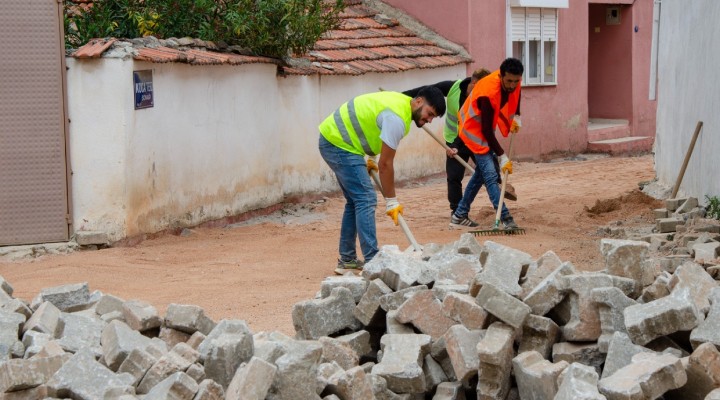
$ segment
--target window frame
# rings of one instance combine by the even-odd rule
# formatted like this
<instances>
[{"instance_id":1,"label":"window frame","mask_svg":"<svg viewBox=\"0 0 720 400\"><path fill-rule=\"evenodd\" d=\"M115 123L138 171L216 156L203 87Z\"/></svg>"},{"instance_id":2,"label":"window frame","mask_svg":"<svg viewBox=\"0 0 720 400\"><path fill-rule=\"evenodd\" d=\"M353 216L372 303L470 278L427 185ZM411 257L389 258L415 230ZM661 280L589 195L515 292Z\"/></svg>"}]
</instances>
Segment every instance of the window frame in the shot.
<instances>
[{"instance_id":1,"label":"window frame","mask_svg":"<svg viewBox=\"0 0 720 400\"><path fill-rule=\"evenodd\" d=\"M518 58L522 61L525 67L522 86L558 86L559 77L557 69L558 51L558 41L559 9L554 7L519 7L508 4L507 11L507 47L506 52L508 57L516 57L517 44L521 44L520 49L521 54ZM536 49L535 63L531 67L529 52L532 42L537 42ZM524 26L518 31L517 14L522 9ZM552 66L552 81L547 80L546 70ZM537 71L537 77L530 78L528 75L530 71ZM517 36L522 36L523 40L515 40ZM530 26L533 22L540 25ZM551 57L546 57L549 50ZM534 32L536 38L531 37Z\"/></svg>"}]
</instances>

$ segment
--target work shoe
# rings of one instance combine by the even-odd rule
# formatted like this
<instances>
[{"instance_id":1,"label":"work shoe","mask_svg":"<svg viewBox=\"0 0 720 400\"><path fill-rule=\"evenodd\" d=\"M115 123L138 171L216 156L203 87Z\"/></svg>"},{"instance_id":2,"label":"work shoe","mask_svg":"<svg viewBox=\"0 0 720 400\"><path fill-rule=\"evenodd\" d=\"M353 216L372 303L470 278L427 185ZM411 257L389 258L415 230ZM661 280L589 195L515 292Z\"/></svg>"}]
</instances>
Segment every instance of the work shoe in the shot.
<instances>
[{"instance_id":1,"label":"work shoe","mask_svg":"<svg viewBox=\"0 0 720 400\"><path fill-rule=\"evenodd\" d=\"M515 189L510 183L506 183L506 190L504 194L504 198L508 200L515 201L517 200L517 196L515 190Z\"/></svg>"},{"instance_id":2,"label":"work shoe","mask_svg":"<svg viewBox=\"0 0 720 400\"><path fill-rule=\"evenodd\" d=\"M450 227L453 228L462 228L460 229L469 228L474 228L480 225L466 216L464 217L459 217L454 214L451 216Z\"/></svg>"},{"instance_id":3,"label":"work shoe","mask_svg":"<svg viewBox=\"0 0 720 400\"><path fill-rule=\"evenodd\" d=\"M508 230L513 229L517 229L519 228L512 217L509 217L503 220L503 222L504 228Z\"/></svg>"},{"instance_id":4,"label":"work shoe","mask_svg":"<svg viewBox=\"0 0 720 400\"><path fill-rule=\"evenodd\" d=\"M337 266L334 273L341 275L345 274L347 272L361 272L363 268L364 262L360 260L356 259L348 261L344 261L339 258Z\"/></svg>"}]
</instances>

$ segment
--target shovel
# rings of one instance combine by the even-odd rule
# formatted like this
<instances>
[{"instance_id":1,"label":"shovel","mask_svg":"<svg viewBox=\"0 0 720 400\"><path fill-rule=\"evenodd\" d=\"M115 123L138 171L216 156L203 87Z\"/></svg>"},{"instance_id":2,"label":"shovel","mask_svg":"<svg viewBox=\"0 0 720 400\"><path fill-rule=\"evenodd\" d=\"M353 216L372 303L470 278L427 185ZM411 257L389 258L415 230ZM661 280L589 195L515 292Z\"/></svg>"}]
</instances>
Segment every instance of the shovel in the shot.
<instances>
[{"instance_id":1,"label":"shovel","mask_svg":"<svg viewBox=\"0 0 720 400\"><path fill-rule=\"evenodd\" d=\"M444 140L442 140L430 130L427 126L423 125L423 129L439 144L446 150L450 150L450 147L446 144ZM454 153L453 158L456 160L462 165L473 175L475 171L474 168L464 161L461 157Z\"/></svg>"}]
</instances>

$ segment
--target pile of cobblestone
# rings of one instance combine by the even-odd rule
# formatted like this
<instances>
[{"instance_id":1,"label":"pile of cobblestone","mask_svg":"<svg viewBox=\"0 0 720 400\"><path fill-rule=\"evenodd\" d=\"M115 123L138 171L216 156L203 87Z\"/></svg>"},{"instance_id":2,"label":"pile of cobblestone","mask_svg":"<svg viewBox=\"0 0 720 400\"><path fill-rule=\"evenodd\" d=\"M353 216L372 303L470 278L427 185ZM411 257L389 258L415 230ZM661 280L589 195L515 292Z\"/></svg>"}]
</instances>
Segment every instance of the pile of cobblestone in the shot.
<instances>
[{"instance_id":1,"label":"pile of cobblestone","mask_svg":"<svg viewBox=\"0 0 720 400\"><path fill-rule=\"evenodd\" d=\"M171 304L162 317L152 305L90 290L85 282L44 289L29 303L12 296L12 286L0 278L0 391L5 399L63 398L78 399L165 399L322 400L607 399L720 399L720 291L715 276L720 223L695 214L674 225L674 233L663 232L667 215L658 217L658 232L637 240L604 238L600 240L601 271L583 272L550 251L538 258L492 241L480 242L468 233L452 244L425 244L422 255L386 245L359 275L332 276L321 282L317 297L296 303L292 310L295 338L276 331L253 333L243 320L212 321L199 306Z\"/></svg>"}]
</instances>

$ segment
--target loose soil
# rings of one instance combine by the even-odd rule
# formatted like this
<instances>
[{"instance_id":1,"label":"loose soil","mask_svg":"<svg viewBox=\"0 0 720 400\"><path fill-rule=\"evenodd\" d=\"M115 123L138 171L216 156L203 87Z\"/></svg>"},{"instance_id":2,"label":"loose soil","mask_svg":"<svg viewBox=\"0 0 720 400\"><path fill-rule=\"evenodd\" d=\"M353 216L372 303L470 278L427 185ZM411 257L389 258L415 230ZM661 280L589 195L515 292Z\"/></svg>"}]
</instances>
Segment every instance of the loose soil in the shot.
<instances>
[{"instance_id":1,"label":"loose soil","mask_svg":"<svg viewBox=\"0 0 720 400\"><path fill-rule=\"evenodd\" d=\"M123 298L143 300L155 306L162 316L170 303L199 305L212 319L243 319L254 332L276 330L293 336L291 310L294 303L314 298L323 279L333 274L337 256L337 243L344 200L338 193L316 200L288 205L272 213L227 226L186 230L180 235L165 235L133 245L12 261L0 260L0 274L13 286L15 297L30 301L44 288L87 281L90 288ZM514 172L509 179L516 189L518 200L508 204L517 223L527 231L525 235L477 237L480 243L489 240L524 251L536 258L552 250L564 261L570 261L579 269L590 271L603 269L603 261L599 251L599 240L621 227L625 232L649 230L654 223L653 210L663 204L639 191L639 184L654 179L653 156L609 157L597 155L581 155L544 163L514 162ZM425 179L405 182L396 191L405 211L405 219L418 242L445 244L456 241L463 231L449 229L449 212L444 174ZM378 239L381 245L396 244L403 250L409 245L401 230L384 215L380 199L377 214ZM471 217L485 229L491 228L495 214L483 189L472 206Z\"/></svg>"}]
</instances>

